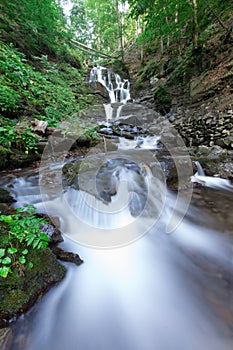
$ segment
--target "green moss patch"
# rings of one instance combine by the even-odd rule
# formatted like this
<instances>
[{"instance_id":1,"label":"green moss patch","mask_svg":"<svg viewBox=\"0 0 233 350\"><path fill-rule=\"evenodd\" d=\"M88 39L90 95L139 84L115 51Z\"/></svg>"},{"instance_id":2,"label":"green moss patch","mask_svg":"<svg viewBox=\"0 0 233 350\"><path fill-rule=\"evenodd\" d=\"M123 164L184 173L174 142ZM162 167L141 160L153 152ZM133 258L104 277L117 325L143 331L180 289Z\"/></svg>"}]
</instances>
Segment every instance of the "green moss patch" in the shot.
<instances>
[{"instance_id":1,"label":"green moss patch","mask_svg":"<svg viewBox=\"0 0 233 350\"><path fill-rule=\"evenodd\" d=\"M49 248L44 248L46 249L30 251L29 256L30 261L33 263L33 268L26 266L23 272L24 276L21 276L16 270L5 279L0 278L0 326L6 325L8 321L20 314L24 312L33 305L36 300L52 285L60 281L64 278L66 271L64 266L59 263L54 255Z\"/></svg>"}]
</instances>

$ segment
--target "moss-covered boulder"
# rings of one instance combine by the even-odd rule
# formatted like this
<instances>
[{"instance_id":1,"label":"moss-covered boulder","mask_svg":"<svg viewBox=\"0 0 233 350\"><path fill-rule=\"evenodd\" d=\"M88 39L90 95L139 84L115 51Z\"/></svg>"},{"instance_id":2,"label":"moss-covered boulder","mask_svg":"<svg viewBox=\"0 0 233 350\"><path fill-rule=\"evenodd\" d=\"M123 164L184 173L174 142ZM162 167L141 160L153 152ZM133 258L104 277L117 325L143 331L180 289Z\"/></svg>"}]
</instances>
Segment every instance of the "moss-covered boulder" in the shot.
<instances>
[{"instance_id":1,"label":"moss-covered boulder","mask_svg":"<svg viewBox=\"0 0 233 350\"><path fill-rule=\"evenodd\" d=\"M33 267L25 267L25 270L20 273L15 269L6 279L0 277L0 328L7 324L10 320L14 319L19 315L23 313L32 306L39 297L51 286L64 278L66 271L64 266L59 263L55 256L49 248L46 248L42 250L31 250L27 258L33 263Z\"/></svg>"}]
</instances>

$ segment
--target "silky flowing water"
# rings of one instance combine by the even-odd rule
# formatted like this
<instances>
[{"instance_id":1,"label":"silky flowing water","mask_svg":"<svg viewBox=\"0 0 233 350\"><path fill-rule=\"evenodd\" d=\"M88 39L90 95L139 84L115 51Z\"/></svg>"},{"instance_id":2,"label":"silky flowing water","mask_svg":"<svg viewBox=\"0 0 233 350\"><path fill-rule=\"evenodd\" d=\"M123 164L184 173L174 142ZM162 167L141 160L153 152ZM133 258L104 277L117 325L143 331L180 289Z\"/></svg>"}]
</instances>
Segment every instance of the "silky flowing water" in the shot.
<instances>
[{"instance_id":1,"label":"silky flowing water","mask_svg":"<svg viewBox=\"0 0 233 350\"><path fill-rule=\"evenodd\" d=\"M64 280L44 295L30 311L19 318L13 326L14 334L11 350L173 350L231 350L233 346L233 282L232 187L209 179L203 172L195 175L188 180L200 182L204 186L194 187L189 207L182 204L188 201L185 192L177 204L177 193L168 189L163 174L163 167L151 151L156 152L158 138L148 136L139 140L126 140L121 137L118 146L118 151L105 154L101 164L95 173L95 189L92 188L92 176L83 169L83 176L79 180L79 189L67 187L62 190L53 187L54 179L63 165L63 161L49 164L49 169L54 176L51 181L51 189L47 191L41 184L41 173L43 181L44 168L19 171L2 177L0 185L10 190L17 200L16 205L33 204L41 211L59 217L61 230L64 236L64 241L61 245L64 249L78 253L85 263L78 267L66 262L67 274ZM168 228L172 221L173 229Z\"/></svg>"},{"instance_id":2,"label":"silky flowing water","mask_svg":"<svg viewBox=\"0 0 233 350\"><path fill-rule=\"evenodd\" d=\"M75 350L130 349L167 350L176 348L181 350L198 349L231 350L233 345L232 332L233 328L232 259L232 219L231 215L232 201L231 192L220 188L216 189L203 187L194 191L192 200L185 218L172 234L166 234L166 222L173 209L176 195L168 190L165 206L160 217L147 233L132 243L115 249L107 249L89 248L70 239L69 226L74 232L79 230L69 213L64 213L61 202L53 194L48 195L47 203L54 203L49 207L53 215L57 213L61 218L65 241L61 245L66 249L79 253L85 262L80 268L67 263L67 275L61 284L52 288L35 306L32 310L18 320L14 326L14 340L11 350L43 350L64 349ZM16 205L21 206L26 203L32 203L43 212L44 204L41 199L39 177L32 170L16 174L3 178L1 185L11 189L17 200ZM77 194L73 194L73 190L67 190L66 195L71 200L76 200ZM96 223L91 213L87 214L95 227ZM108 220L101 225L109 225ZM66 236L66 227L69 233Z\"/></svg>"}]
</instances>

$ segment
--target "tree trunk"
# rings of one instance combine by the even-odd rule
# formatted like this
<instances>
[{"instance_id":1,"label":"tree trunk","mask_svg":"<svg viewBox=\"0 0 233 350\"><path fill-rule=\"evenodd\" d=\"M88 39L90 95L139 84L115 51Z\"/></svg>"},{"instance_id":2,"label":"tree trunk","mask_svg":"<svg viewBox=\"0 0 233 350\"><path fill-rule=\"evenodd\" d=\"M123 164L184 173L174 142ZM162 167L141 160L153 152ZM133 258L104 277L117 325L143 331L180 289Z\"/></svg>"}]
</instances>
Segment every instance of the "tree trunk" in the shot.
<instances>
[{"instance_id":1,"label":"tree trunk","mask_svg":"<svg viewBox=\"0 0 233 350\"><path fill-rule=\"evenodd\" d=\"M194 25L193 36L193 40L194 48L196 49L198 46L198 28L197 11L197 0L192 0L193 6L193 21Z\"/></svg>"}]
</instances>

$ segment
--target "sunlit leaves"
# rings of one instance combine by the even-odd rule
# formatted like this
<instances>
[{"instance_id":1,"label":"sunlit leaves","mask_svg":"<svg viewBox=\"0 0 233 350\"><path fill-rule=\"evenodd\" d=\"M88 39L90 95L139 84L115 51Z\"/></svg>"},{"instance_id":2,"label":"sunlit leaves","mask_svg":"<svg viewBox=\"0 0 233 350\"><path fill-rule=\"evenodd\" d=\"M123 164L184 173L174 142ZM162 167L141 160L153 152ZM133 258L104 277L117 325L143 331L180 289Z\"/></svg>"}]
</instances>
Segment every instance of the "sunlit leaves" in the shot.
<instances>
[{"instance_id":1,"label":"sunlit leaves","mask_svg":"<svg viewBox=\"0 0 233 350\"><path fill-rule=\"evenodd\" d=\"M231 0L224 1L218 0L197 0L195 1L189 0L129 0L131 14L135 19L142 18L145 24L145 29L143 36L145 41L152 40L159 37L168 36L173 39L178 38L192 40L194 34L198 29L198 34L205 30L211 23L211 21L216 21L216 14L221 15L224 10L230 12L233 6Z\"/></svg>"}]
</instances>

